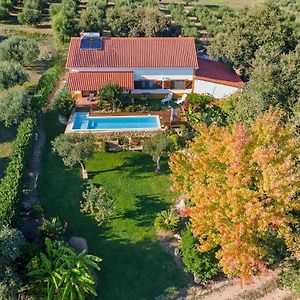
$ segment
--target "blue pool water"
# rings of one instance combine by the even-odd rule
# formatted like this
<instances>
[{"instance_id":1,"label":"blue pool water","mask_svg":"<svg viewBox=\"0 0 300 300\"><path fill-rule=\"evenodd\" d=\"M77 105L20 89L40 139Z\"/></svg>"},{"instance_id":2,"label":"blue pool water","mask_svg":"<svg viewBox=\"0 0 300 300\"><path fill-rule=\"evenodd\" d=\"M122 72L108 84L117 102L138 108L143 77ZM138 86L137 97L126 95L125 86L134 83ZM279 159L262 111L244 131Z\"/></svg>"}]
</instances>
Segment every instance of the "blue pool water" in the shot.
<instances>
[{"instance_id":1,"label":"blue pool water","mask_svg":"<svg viewBox=\"0 0 300 300\"><path fill-rule=\"evenodd\" d=\"M87 112L74 112L74 122L71 130L109 130L155 130L160 129L160 124L159 117L151 115L147 116L121 116L99 117L89 117Z\"/></svg>"}]
</instances>

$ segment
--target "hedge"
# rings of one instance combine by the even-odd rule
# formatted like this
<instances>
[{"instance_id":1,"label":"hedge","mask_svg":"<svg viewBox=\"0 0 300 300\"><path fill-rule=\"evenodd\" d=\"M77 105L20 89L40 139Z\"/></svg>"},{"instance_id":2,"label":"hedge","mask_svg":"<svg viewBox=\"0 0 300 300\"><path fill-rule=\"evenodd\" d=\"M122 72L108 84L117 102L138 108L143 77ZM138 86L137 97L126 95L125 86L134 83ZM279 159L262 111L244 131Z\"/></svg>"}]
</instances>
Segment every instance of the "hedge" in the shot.
<instances>
[{"instance_id":1,"label":"hedge","mask_svg":"<svg viewBox=\"0 0 300 300\"><path fill-rule=\"evenodd\" d=\"M6 174L3 178L0 183L0 226L10 224L15 214L16 206L16 202L21 190L22 180L24 172L25 166L26 161L31 148L31 143L33 135L35 124L34 119L28 118L23 121L19 126L17 136L13 144L11 158L11 160L6 170Z\"/></svg>"},{"instance_id":2,"label":"hedge","mask_svg":"<svg viewBox=\"0 0 300 300\"><path fill-rule=\"evenodd\" d=\"M37 85L33 96L32 109L34 110L35 114L30 118L25 119L19 126L17 136L13 144L11 160L5 172L6 173L0 182L0 226L11 224L16 212L17 200L20 194L23 181L24 172L31 148L35 126L38 117L43 107L49 98L55 87L61 71L60 65L56 64L47 70L41 77Z\"/></svg>"},{"instance_id":3,"label":"hedge","mask_svg":"<svg viewBox=\"0 0 300 300\"><path fill-rule=\"evenodd\" d=\"M41 77L36 87L35 94L33 98L33 109L38 113L39 113L48 100L50 96L54 90L58 80L61 72L61 68L59 64L58 63L48 69Z\"/></svg>"}]
</instances>

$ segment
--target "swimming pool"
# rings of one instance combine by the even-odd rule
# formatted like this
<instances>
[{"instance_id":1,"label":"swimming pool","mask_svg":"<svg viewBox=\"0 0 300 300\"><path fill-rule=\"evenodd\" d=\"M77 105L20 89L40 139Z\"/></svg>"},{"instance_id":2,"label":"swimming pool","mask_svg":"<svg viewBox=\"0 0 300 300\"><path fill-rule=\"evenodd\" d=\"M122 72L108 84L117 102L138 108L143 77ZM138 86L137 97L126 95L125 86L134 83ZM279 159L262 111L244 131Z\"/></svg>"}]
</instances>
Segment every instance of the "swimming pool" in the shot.
<instances>
[{"instance_id":1,"label":"swimming pool","mask_svg":"<svg viewBox=\"0 0 300 300\"><path fill-rule=\"evenodd\" d=\"M89 112L75 112L71 118L72 120L68 131L122 131L139 130L146 131L157 130L161 128L159 116L158 115L126 116L89 116Z\"/></svg>"}]
</instances>

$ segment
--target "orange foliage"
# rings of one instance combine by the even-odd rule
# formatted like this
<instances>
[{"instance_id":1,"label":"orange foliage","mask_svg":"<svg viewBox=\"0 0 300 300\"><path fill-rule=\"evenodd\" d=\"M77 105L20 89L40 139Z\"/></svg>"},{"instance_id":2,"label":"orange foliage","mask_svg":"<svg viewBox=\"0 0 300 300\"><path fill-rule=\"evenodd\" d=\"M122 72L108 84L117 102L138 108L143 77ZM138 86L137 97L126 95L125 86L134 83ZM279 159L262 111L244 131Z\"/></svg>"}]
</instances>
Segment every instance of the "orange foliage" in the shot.
<instances>
[{"instance_id":1,"label":"orange foliage","mask_svg":"<svg viewBox=\"0 0 300 300\"><path fill-rule=\"evenodd\" d=\"M240 124L235 124L228 128L200 125L198 129L199 133L186 150L172 155L170 159L170 166L172 173L173 188L178 191L185 192L194 204L188 211L194 233L199 239L199 250L204 252L219 246L220 250L216 254L224 273L228 275L238 275L243 282L250 282L253 274L257 272L262 272L266 269L264 261L267 251L258 240L271 230L284 239L289 250L300 258L300 237L291 231L291 224L297 221L291 216L291 211L300 211L300 204L298 192L300 187L300 170L297 164L300 156L300 141L295 135L292 127L283 125L281 121L281 114L279 110L272 109L258 118L250 129Z\"/></svg>"}]
</instances>

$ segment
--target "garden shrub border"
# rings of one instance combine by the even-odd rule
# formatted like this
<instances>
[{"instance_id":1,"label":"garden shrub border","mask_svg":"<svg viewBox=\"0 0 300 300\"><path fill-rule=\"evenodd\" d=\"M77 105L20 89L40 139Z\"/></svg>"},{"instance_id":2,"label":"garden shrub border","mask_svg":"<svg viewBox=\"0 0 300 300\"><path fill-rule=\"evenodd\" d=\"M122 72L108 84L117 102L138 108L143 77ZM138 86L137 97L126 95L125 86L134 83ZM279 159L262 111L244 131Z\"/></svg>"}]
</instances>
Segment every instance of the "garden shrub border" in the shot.
<instances>
[{"instance_id":1,"label":"garden shrub border","mask_svg":"<svg viewBox=\"0 0 300 300\"><path fill-rule=\"evenodd\" d=\"M20 195L22 185L24 177L24 173L32 147L33 137L38 119L45 104L54 90L61 73L61 68L58 61L41 76L41 77L35 89L32 105L34 113L31 118L27 118L20 123L15 141L14 142L11 156L11 160L5 171L5 175L0 182L0 226L10 225L15 217L18 198Z\"/></svg>"},{"instance_id":2,"label":"garden shrub border","mask_svg":"<svg viewBox=\"0 0 300 300\"><path fill-rule=\"evenodd\" d=\"M19 126L17 135L16 139L13 144L11 160L6 170L6 174L0 183L0 225L9 225L14 217L16 211L16 207L17 199L20 194L22 183L23 176L26 165L31 148L34 129L35 129L35 122L32 118L28 118L23 121Z\"/></svg>"}]
</instances>

